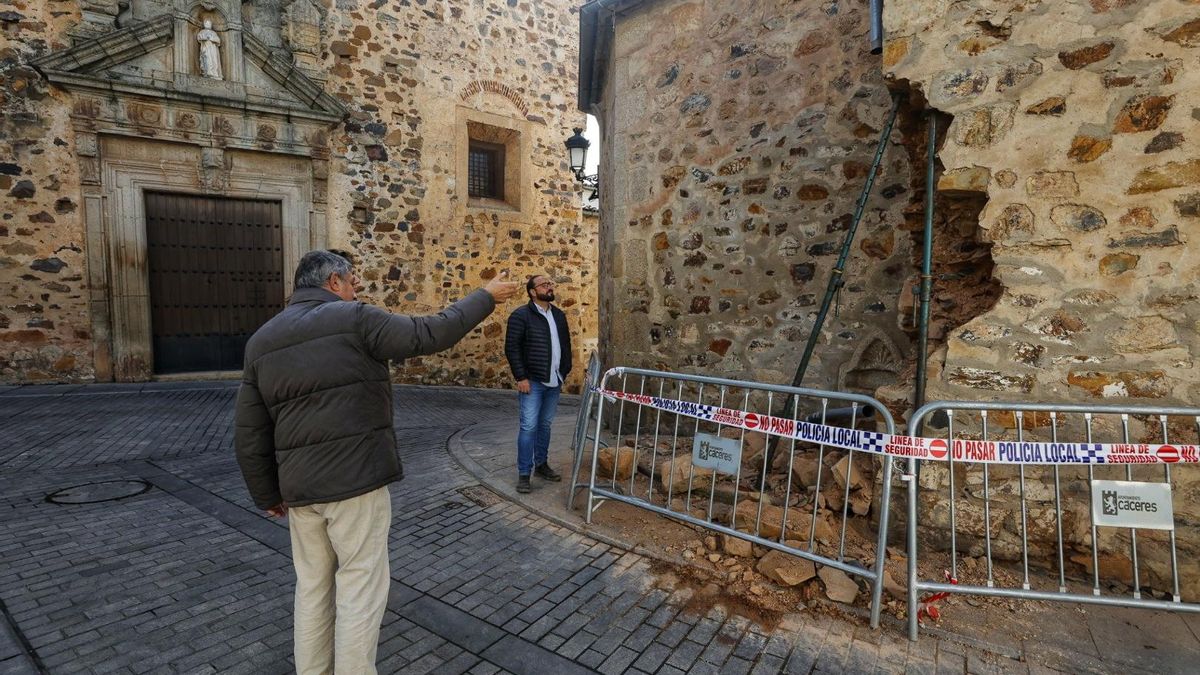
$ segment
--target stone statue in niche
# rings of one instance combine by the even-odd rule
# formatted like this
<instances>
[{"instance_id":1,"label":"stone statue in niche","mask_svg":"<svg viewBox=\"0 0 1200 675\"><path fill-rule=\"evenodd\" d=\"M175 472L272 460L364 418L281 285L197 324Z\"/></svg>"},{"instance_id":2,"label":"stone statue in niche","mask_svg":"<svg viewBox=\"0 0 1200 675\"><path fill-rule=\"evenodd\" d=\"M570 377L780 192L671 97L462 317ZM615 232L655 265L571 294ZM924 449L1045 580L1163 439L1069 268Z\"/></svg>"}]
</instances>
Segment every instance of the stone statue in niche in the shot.
<instances>
[{"instance_id":1,"label":"stone statue in niche","mask_svg":"<svg viewBox=\"0 0 1200 675\"><path fill-rule=\"evenodd\" d=\"M197 35L197 40L199 44L199 62L201 74L205 77L219 80L223 80L223 73L220 60L220 48L221 40L216 31L212 29L212 21L206 18L203 23L203 28Z\"/></svg>"}]
</instances>

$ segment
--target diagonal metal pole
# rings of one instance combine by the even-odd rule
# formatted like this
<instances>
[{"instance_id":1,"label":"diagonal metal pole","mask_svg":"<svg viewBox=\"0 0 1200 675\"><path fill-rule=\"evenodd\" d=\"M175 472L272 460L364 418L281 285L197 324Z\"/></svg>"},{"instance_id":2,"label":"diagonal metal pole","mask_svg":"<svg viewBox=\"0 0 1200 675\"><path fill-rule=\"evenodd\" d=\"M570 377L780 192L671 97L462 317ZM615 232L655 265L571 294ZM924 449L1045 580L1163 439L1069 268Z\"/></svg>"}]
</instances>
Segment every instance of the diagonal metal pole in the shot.
<instances>
[{"instance_id":1,"label":"diagonal metal pole","mask_svg":"<svg viewBox=\"0 0 1200 675\"><path fill-rule=\"evenodd\" d=\"M872 164L868 173L867 178L856 204L852 220L844 238L839 257L831 274L824 298L806 345L803 356L790 386L799 387L806 373L825 321L836 294L844 283L844 271L857 228L861 221L896 119L901 100L898 95L893 94L892 106L879 140ZM773 437L768 449L767 466L773 461L779 437ZM794 395L789 395L782 409L784 413L792 407Z\"/></svg>"}]
</instances>

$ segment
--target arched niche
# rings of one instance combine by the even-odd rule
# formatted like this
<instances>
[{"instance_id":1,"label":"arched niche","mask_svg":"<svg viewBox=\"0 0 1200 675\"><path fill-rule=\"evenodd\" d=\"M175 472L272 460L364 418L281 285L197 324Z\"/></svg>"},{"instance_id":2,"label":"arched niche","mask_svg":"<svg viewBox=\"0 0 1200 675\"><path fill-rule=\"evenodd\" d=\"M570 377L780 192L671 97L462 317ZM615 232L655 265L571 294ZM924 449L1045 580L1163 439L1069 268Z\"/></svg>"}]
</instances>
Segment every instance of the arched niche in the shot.
<instances>
[{"instance_id":1,"label":"arched niche","mask_svg":"<svg viewBox=\"0 0 1200 675\"><path fill-rule=\"evenodd\" d=\"M239 7L230 7L228 1L197 0L187 4L183 11L175 14L174 41L176 78L189 78L216 82L211 78L204 78L200 69L198 36L206 19L212 21L213 30L217 32L221 40L219 49L223 82L238 83L244 82L242 25Z\"/></svg>"},{"instance_id":2,"label":"arched niche","mask_svg":"<svg viewBox=\"0 0 1200 675\"><path fill-rule=\"evenodd\" d=\"M874 331L867 334L851 357L839 370L839 390L865 394L873 396L880 387L895 384L899 379L904 363L903 355L892 339L882 332Z\"/></svg>"}]
</instances>

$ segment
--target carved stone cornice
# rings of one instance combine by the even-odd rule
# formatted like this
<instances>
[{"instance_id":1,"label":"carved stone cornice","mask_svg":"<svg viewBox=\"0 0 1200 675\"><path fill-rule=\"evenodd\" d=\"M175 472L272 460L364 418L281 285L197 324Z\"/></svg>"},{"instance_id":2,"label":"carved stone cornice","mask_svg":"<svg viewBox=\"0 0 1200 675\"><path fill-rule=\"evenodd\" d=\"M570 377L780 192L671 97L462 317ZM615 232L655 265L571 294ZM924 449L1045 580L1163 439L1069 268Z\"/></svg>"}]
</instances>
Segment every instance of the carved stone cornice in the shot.
<instances>
[{"instance_id":1,"label":"carved stone cornice","mask_svg":"<svg viewBox=\"0 0 1200 675\"><path fill-rule=\"evenodd\" d=\"M340 120L346 115L347 110L339 101L324 91L322 85L308 77L296 64L285 60L270 50L266 45L252 35L246 33L243 37L245 55L269 77L312 109L321 111Z\"/></svg>"},{"instance_id":2,"label":"carved stone cornice","mask_svg":"<svg viewBox=\"0 0 1200 675\"><path fill-rule=\"evenodd\" d=\"M107 70L159 49L167 48L174 40L179 17L164 15L85 41L73 47L46 55L30 62L49 81L64 88L108 95L123 95L190 103L209 109L222 108L242 114L246 113L304 119L332 125L341 121L347 113L345 107L299 69L276 55L253 36L242 33L242 44L250 61L283 90L300 101L300 105L248 93L241 83L208 81L193 75L176 73L172 81L125 77L118 79L106 77Z\"/></svg>"},{"instance_id":3,"label":"carved stone cornice","mask_svg":"<svg viewBox=\"0 0 1200 675\"><path fill-rule=\"evenodd\" d=\"M173 37L173 17L168 14L121 29L79 42L76 46L48 54L32 61L33 66L44 73L54 72L91 73L132 59L168 45Z\"/></svg>"}]
</instances>

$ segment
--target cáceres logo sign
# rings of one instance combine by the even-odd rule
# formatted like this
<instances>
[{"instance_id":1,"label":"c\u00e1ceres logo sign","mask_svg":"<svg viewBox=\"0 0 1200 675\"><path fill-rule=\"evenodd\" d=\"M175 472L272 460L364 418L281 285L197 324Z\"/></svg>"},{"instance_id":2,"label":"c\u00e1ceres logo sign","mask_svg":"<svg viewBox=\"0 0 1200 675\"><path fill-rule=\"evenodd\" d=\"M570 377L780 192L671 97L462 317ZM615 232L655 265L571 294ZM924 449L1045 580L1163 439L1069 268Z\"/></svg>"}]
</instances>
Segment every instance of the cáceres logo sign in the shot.
<instances>
[{"instance_id":1,"label":"c\u00e1ceres logo sign","mask_svg":"<svg viewBox=\"0 0 1200 675\"><path fill-rule=\"evenodd\" d=\"M1148 483L1144 482L1093 480L1092 484L1093 516L1096 525L1129 528L1173 530L1174 526L1170 484L1164 483Z\"/></svg>"},{"instance_id":2,"label":"c\u00e1ceres logo sign","mask_svg":"<svg viewBox=\"0 0 1200 675\"><path fill-rule=\"evenodd\" d=\"M698 467L712 469L720 473L737 474L740 467L741 455L741 445L738 439L730 439L708 434L698 434L694 437L693 448L693 465Z\"/></svg>"},{"instance_id":3,"label":"c\u00e1ceres logo sign","mask_svg":"<svg viewBox=\"0 0 1200 675\"><path fill-rule=\"evenodd\" d=\"M1118 516L1120 511L1117 500L1119 494L1114 490L1104 490L1102 493L1102 514L1110 516Z\"/></svg>"}]
</instances>

